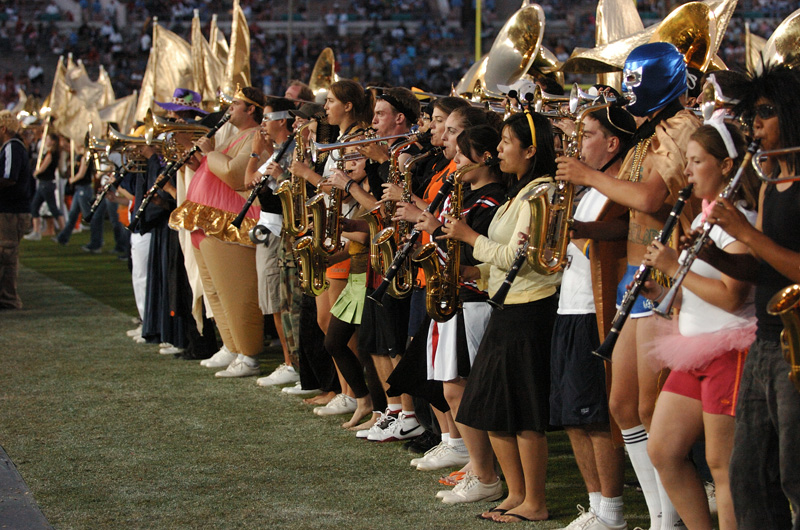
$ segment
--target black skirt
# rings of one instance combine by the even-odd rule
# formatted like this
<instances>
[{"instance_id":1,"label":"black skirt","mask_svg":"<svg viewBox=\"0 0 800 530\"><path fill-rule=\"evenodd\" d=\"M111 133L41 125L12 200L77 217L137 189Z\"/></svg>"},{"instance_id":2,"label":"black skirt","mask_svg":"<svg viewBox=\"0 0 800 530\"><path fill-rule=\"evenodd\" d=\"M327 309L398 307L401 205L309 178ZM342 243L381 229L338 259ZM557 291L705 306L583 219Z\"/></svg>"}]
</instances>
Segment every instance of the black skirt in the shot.
<instances>
[{"instance_id":1,"label":"black skirt","mask_svg":"<svg viewBox=\"0 0 800 530\"><path fill-rule=\"evenodd\" d=\"M558 300L554 296L524 304L506 305L505 309L493 311L467 383L456 420L461 423L480 430L514 433L522 431L546 432L549 421L550 362L551 340Z\"/></svg>"}]
</instances>

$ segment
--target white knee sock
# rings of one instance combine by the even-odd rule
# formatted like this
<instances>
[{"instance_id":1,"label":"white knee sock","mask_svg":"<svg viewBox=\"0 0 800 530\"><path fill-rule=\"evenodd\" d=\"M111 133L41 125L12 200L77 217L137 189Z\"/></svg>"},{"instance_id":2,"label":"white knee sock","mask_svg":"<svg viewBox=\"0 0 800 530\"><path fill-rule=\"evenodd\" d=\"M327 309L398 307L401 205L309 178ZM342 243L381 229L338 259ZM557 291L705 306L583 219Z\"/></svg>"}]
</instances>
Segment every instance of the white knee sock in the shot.
<instances>
[{"instance_id":1,"label":"white knee sock","mask_svg":"<svg viewBox=\"0 0 800 530\"><path fill-rule=\"evenodd\" d=\"M599 510L595 512L602 523L603 523L609 526L619 526L624 523L623 512L623 496L611 498L603 497L600 502Z\"/></svg>"},{"instance_id":2,"label":"white knee sock","mask_svg":"<svg viewBox=\"0 0 800 530\"><path fill-rule=\"evenodd\" d=\"M661 530L685 529L686 528L666 492L663 486L657 471L655 473L661 506Z\"/></svg>"},{"instance_id":3,"label":"white knee sock","mask_svg":"<svg viewBox=\"0 0 800 530\"><path fill-rule=\"evenodd\" d=\"M662 509L655 471L647 452L647 444L648 436L642 424L633 428L621 430L628 454L646 500L651 520L651 530L657 530L661 529L659 515Z\"/></svg>"}]
</instances>

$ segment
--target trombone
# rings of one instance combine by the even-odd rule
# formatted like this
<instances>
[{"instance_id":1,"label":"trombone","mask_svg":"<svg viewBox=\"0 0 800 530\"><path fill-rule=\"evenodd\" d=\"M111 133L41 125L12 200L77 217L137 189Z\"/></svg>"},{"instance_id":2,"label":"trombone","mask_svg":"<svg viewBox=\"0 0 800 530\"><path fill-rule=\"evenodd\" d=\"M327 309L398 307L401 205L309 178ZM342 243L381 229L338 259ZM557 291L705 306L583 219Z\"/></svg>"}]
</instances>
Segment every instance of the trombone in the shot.
<instances>
[{"instance_id":1,"label":"trombone","mask_svg":"<svg viewBox=\"0 0 800 530\"><path fill-rule=\"evenodd\" d=\"M796 146L792 147L764 151L759 150L752 158L752 166L761 181L768 184L775 184L785 182L791 182L800 181L800 175L796 175L787 177L781 177L775 178L767 176L761 164L761 160L771 157L775 157L800 152L800 146Z\"/></svg>"}]
</instances>

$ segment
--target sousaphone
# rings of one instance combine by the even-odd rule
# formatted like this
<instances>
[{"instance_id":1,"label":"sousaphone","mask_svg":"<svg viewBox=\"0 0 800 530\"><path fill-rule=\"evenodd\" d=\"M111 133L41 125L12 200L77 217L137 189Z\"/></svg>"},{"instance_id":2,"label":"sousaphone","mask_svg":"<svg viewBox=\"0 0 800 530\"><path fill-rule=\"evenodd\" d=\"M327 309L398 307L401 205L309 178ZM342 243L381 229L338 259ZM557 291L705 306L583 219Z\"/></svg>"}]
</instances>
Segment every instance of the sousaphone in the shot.
<instances>
[{"instance_id":1,"label":"sousaphone","mask_svg":"<svg viewBox=\"0 0 800 530\"><path fill-rule=\"evenodd\" d=\"M784 64L792 68L800 65L800 21L800 8L783 21L780 24L769 38L762 52L763 62L769 64Z\"/></svg>"},{"instance_id":2,"label":"sousaphone","mask_svg":"<svg viewBox=\"0 0 800 530\"><path fill-rule=\"evenodd\" d=\"M337 82L339 78L335 71L335 57L332 49L328 47L321 52L314 66L309 83L311 89L317 103L324 104L329 89L332 83Z\"/></svg>"}]
</instances>

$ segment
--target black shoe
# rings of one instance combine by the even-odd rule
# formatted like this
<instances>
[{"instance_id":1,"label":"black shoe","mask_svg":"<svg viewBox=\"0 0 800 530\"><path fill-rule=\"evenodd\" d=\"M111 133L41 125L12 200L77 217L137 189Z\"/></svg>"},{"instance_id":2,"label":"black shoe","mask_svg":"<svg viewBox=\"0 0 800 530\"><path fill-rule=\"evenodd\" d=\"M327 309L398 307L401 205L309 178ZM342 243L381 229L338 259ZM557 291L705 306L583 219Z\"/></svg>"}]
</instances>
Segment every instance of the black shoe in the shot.
<instances>
[{"instance_id":1,"label":"black shoe","mask_svg":"<svg viewBox=\"0 0 800 530\"><path fill-rule=\"evenodd\" d=\"M432 432L433 431L426 430L423 434L404 444L404 447L411 452L418 454L423 454L432 448L438 445L441 441L441 437Z\"/></svg>"},{"instance_id":2,"label":"black shoe","mask_svg":"<svg viewBox=\"0 0 800 530\"><path fill-rule=\"evenodd\" d=\"M91 248L87 245L85 245L80 248L85 252L93 254L99 254L103 253L101 248Z\"/></svg>"}]
</instances>

